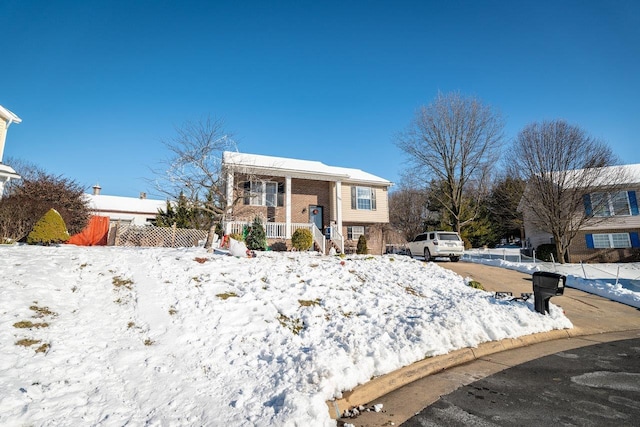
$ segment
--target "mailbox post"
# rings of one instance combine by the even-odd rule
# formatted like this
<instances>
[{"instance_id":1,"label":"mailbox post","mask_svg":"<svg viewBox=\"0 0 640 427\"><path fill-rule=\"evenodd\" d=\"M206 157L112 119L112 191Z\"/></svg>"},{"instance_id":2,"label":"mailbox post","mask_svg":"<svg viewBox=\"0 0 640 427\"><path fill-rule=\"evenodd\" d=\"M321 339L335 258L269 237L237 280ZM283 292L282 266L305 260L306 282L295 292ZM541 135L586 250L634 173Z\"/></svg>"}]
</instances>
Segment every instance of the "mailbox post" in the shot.
<instances>
[{"instance_id":1,"label":"mailbox post","mask_svg":"<svg viewBox=\"0 0 640 427\"><path fill-rule=\"evenodd\" d=\"M544 315L549 312L549 299L553 296L563 295L566 280L566 276L556 273L539 271L532 274L535 311Z\"/></svg>"}]
</instances>

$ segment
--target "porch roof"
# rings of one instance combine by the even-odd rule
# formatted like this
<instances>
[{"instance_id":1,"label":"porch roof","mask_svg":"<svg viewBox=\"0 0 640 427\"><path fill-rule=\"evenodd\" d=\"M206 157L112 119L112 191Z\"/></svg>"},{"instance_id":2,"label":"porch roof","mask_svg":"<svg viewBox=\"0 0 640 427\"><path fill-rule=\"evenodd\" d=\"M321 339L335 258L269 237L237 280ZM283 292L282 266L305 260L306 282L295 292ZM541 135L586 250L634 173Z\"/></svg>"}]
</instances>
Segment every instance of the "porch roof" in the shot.
<instances>
[{"instance_id":1,"label":"porch roof","mask_svg":"<svg viewBox=\"0 0 640 427\"><path fill-rule=\"evenodd\" d=\"M223 152L223 161L224 165L242 173L259 174L274 176L290 176L296 178L311 179L325 181L337 181L372 184L386 186L393 185L390 181L358 169L330 166L318 161L303 160L279 157L231 152Z\"/></svg>"}]
</instances>

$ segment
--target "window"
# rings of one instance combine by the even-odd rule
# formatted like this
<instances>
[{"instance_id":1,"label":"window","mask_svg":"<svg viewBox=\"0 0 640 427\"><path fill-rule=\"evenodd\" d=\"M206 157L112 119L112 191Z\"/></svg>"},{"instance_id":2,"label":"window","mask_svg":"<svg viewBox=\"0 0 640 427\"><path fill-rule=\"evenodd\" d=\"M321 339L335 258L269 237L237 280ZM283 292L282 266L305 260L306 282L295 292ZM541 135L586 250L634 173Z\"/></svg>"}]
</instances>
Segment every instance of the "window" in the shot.
<instances>
[{"instance_id":1,"label":"window","mask_svg":"<svg viewBox=\"0 0 640 427\"><path fill-rule=\"evenodd\" d=\"M592 208L594 216L602 217L618 215L631 215L631 207L628 191L618 191L620 192L606 193L592 193L590 196L590 204Z\"/></svg>"},{"instance_id":2,"label":"window","mask_svg":"<svg viewBox=\"0 0 640 427\"><path fill-rule=\"evenodd\" d=\"M363 226L348 226L347 229L347 239L350 240L358 240L360 236L365 234L365 227Z\"/></svg>"},{"instance_id":3,"label":"window","mask_svg":"<svg viewBox=\"0 0 640 427\"><path fill-rule=\"evenodd\" d=\"M376 194L374 188L368 187L353 186L351 189L351 208L359 210L376 210Z\"/></svg>"},{"instance_id":4,"label":"window","mask_svg":"<svg viewBox=\"0 0 640 427\"><path fill-rule=\"evenodd\" d=\"M613 233L609 234L593 234L593 248L599 249L604 248L628 248L632 247L629 233Z\"/></svg>"},{"instance_id":5,"label":"window","mask_svg":"<svg viewBox=\"0 0 640 427\"><path fill-rule=\"evenodd\" d=\"M244 183L244 192L245 190L244 201L244 205L275 207L284 205L284 184L270 181L251 181Z\"/></svg>"}]
</instances>

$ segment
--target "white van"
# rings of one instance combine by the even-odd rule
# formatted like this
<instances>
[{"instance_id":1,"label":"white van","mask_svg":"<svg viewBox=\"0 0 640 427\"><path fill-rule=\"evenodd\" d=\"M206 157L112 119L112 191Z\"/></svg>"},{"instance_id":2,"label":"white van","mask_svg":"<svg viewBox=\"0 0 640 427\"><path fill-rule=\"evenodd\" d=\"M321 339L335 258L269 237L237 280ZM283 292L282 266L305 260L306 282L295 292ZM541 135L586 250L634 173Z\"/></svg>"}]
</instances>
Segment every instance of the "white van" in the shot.
<instances>
[{"instance_id":1,"label":"white van","mask_svg":"<svg viewBox=\"0 0 640 427\"><path fill-rule=\"evenodd\" d=\"M412 256L424 256L426 262L434 258L447 257L453 262L457 262L464 253L464 243L457 232L447 231L432 231L419 234L412 241L407 244L408 255Z\"/></svg>"}]
</instances>

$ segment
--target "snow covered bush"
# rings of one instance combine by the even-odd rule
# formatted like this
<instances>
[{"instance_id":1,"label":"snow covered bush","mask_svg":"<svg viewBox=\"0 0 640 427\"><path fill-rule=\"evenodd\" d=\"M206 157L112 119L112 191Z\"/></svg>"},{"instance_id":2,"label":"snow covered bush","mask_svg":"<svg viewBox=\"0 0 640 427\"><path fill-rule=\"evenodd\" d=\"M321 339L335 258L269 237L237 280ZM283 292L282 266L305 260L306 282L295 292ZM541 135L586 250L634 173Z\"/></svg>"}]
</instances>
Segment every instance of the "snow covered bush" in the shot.
<instances>
[{"instance_id":1,"label":"snow covered bush","mask_svg":"<svg viewBox=\"0 0 640 427\"><path fill-rule=\"evenodd\" d=\"M313 237L310 230L306 229L297 229L293 234L291 239L292 243L292 246L296 249L300 251L308 250L312 245L313 241Z\"/></svg>"},{"instance_id":2,"label":"snow covered bush","mask_svg":"<svg viewBox=\"0 0 640 427\"><path fill-rule=\"evenodd\" d=\"M37 244L46 245L65 242L70 238L64 221L60 214L55 209L51 208L40 220L37 221L32 230L27 237L27 243L31 245Z\"/></svg>"}]
</instances>

